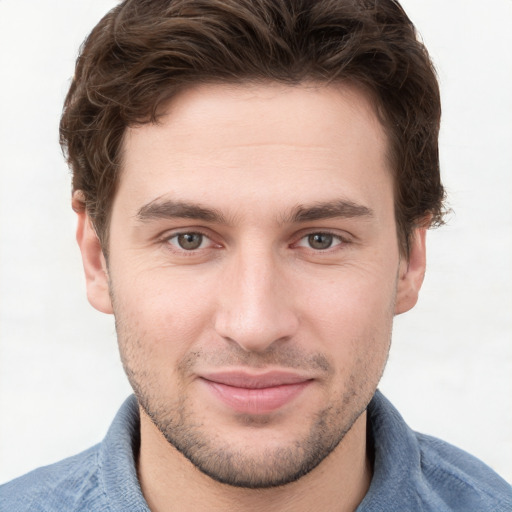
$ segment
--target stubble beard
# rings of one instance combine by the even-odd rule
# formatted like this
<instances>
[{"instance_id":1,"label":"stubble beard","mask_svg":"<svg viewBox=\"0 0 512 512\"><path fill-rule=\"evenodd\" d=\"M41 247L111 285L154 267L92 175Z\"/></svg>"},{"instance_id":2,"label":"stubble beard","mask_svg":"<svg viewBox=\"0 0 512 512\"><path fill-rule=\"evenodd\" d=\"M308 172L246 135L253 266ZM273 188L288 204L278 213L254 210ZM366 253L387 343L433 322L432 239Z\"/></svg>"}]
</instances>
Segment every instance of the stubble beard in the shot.
<instances>
[{"instance_id":1,"label":"stubble beard","mask_svg":"<svg viewBox=\"0 0 512 512\"><path fill-rule=\"evenodd\" d=\"M158 396L158 383L149 376L151 372L138 370L128 350L121 349L121 356L126 373L140 406L169 443L199 470L219 483L247 489L263 489L281 486L294 482L310 472L335 450L356 421L365 410L375 391L378 380L372 387L356 385L358 380L354 375L349 380L347 390L341 394L328 406L316 413L307 432L298 438L290 439L285 446L264 447L255 453L254 447L234 447L227 436L212 433L211 423L205 423L200 419L184 389L173 394L177 397L172 403ZM270 416L256 419L248 415L239 415L240 428L263 428L273 420ZM124 337L119 346L129 347L132 343L129 338ZM296 360L294 356L280 354L279 359ZM143 346L139 341L133 341L136 345ZM290 365L295 367L301 363L296 362Z\"/></svg>"},{"instance_id":2,"label":"stubble beard","mask_svg":"<svg viewBox=\"0 0 512 512\"><path fill-rule=\"evenodd\" d=\"M111 287L111 295L114 308L119 347L123 367L139 404L170 445L192 463L197 469L217 482L235 487L251 489L266 489L285 485L296 481L313 470L335 450L367 407L376 390L387 361L391 340L391 322L387 344L381 353L377 351L358 364L346 381L346 389L315 415L308 432L298 439L291 440L288 445L275 448L263 448L255 457L240 448L234 450L227 439L212 435L210 427L198 420L184 388L174 391L176 398L172 404L158 393L162 389L151 368L141 368L141 360L151 361L150 357L144 357L148 344L132 335L133 331L121 322L122 315L118 314ZM301 352L269 348L263 355L244 352L241 348L237 353L215 355L207 360L215 364L221 362L260 368L272 363L283 367L309 369L313 367L322 369L326 375L335 371L323 353L305 356ZM201 359L201 353L195 351L178 364L178 374L193 365L193 359ZM267 418L253 419L247 415L241 422L247 425L267 422Z\"/></svg>"},{"instance_id":3,"label":"stubble beard","mask_svg":"<svg viewBox=\"0 0 512 512\"><path fill-rule=\"evenodd\" d=\"M213 438L208 427L195 421L193 415L186 406L187 397L180 399L179 404L171 409L148 398L147 394L132 383L139 404L168 442L203 473L220 483L248 489L263 489L282 486L298 480L319 465L338 445L366 407L359 409L341 426L337 418L344 418L343 407L324 409L318 413L308 432L299 439L292 440L285 446L262 449L257 455L249 454L247 450L233 448L228 439ZM240 419L241 428L250 428L243 426L244 420ZM249 418L246 423L252 423Z\"/></svg>"}]
</instances>

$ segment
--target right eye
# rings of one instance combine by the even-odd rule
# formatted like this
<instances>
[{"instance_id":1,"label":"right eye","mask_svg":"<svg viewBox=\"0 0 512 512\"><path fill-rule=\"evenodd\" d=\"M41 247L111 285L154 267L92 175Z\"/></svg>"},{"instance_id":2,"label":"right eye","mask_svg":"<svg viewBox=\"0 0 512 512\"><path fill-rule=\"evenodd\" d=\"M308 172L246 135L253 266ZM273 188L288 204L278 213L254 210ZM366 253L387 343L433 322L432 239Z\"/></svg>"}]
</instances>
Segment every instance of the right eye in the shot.
<instances>
[{"instance_id":1,"label":"right eye","mask_svg":"<svg viewBox=\"0 0 512 512\"><path fill-rule=\"evenodd\" d=\"M210 239L201 233L195 232L186 232L182 233L178 233L169 238L167 242L181 250L188 251L192 251L205 248L212 243Z\"/></svg>"}]
</instances>

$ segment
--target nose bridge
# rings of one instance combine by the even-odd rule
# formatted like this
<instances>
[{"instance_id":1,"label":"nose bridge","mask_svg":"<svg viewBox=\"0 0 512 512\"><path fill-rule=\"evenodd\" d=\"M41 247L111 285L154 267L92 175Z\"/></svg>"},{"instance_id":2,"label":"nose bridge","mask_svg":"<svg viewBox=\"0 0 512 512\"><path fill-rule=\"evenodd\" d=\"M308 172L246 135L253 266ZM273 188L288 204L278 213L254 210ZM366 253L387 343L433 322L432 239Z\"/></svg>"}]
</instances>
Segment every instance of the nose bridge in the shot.
<instances>
[{"instance_id":1,"label":"nose bridge","mask_svg":"<svg viewBox=\"0 0 512 512\"><path fill-rule=\"evenodd\" d=\"M259 352L263 351L276 341L289 338L296 330L298 321L294 311L289 289L287 289L279 258L271 248L260 243L242 246L232 255L225 271L225 278L220 287L220 304L216 320L216 329L221 336L237 343L245 350Z\"/></svg>"}]
</instances>

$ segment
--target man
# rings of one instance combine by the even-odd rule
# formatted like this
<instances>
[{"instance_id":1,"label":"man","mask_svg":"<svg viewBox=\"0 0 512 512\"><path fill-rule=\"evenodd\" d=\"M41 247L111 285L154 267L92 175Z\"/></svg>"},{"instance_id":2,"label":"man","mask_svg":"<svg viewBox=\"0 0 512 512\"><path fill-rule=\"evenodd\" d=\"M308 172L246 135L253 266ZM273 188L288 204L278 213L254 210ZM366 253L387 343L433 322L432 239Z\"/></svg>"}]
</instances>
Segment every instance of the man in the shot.
<instances>
[{"instance_id":1,"label":"man","mask_svg":"<svg viewBox=\"0 0 512 512\"><path fill-rule=\"evenodd\" d=\"M2 489L2 505L8 510L445 510L510 510L511 488L482 463L443 442L413 433L386 399L376 391L387 358L393 316L414 307L425 269L425 230L442 222L444 192L439 177L437 140L440 112L438 87L426 50L416 39L413 26L396 2L210 1L124 2L101 21L85 43L65 106L60 132L73 172L73 206L79 217L77 236L84 263L89 301L97 310L115 315L121 357L136 398L125 402L103 443L84 453L10 483Z\"/></svg>"}]
</instances>

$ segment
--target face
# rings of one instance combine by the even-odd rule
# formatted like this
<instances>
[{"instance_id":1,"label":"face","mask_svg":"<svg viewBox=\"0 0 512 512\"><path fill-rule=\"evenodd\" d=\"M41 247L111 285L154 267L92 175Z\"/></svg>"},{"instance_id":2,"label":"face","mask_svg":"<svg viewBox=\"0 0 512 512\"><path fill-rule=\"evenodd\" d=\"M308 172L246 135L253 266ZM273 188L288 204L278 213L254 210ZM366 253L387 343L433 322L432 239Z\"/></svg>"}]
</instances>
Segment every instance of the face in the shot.
<instances>
[{"instance_id":1,"label":"face","mask_svg":"<svg viewBox=\"0 0 512 512\"><path fill-rule=\"evenodd\" d=\"M215 480L237 486L268 487L294 481L320 464L338 445L364 410L375 391L388 355L393 315L413 306L424 271L423 234L415 235L409 262L400 259L394 215L392 174L388 164L386 135L365 95L349 86L207 85L186 91L172 100L160 122L128 129L124 142L123 171L112 208L108 270L103 272L101 250L83 213L79 233L88 281L89 299L97 309L115 314L120 350L126 372L144 412L143 421L152 421L174 448Z\"/></svg>"}]
</instances>

